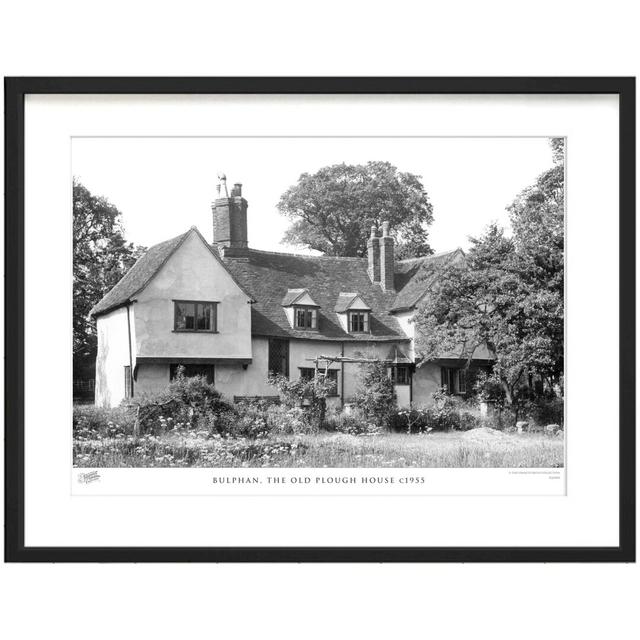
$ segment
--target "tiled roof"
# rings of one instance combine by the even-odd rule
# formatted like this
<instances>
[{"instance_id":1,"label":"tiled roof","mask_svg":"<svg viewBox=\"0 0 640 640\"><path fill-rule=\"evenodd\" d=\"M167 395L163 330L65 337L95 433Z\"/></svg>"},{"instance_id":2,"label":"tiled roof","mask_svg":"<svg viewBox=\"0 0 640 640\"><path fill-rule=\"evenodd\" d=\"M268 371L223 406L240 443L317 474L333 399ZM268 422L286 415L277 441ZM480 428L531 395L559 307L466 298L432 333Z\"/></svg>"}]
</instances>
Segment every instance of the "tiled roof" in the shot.
<instances>
[{"instance_id":1,"label":"tiled roof","mask_svg":"<svg viewBox=\"0 0 640 640\"><path fill-rule=\"evenodd\" d=\"M132 296L146 285L168 258L180 245L190 232L186 233L153 246L148 249L136 262L119 282L94 306L89 315L93 316L105 313L128 302Z\"/></svg>"},{"instance_id":2,"label":"tiled roof","mask_svg":"<svg viewBox=\"0 0 640 640\"><path fill-rule=\"evenodd\" d=\"M390 348L390 350L387 355L387 359L398 364L409 364L413 362L395 345Z\"/></svg>"},{"instance_id":3,"label":"tiled roof","mask_svg":"<svg viewBox=\"0 0 640 640\"><path fill-rule=\"evenodd\" d=\"M252 306L252 334L311 339L364 342L407 339L397 320L390 312L397 294L383 291L378 284L372 284L368 275L366 258L354 258L319 256L306 256L250 250L246 260L226 260L227 267L234 277L252 296L256 301ZM349 334L343 330L335 310L340 294L346 289L360 295L371 306L370 334ZM288 289L306 289L319 306L318 331L293 329L288 322L282 303Z\"/></svg>"},{"instance_id":4,"label":"tiled roof","mask_svg":"<svg viewBox=\"0 0 640 640\"><path fill-rule=\"evenodd\" d=\"M254 301L252 308L252 334L260 335L357 342L407 340L393 312L409 309L417 304L445 266L464 253L459 250L421 258L398 261L396 265L395 284L397 292L383 291L379 284L373 284L368 275L366 258L318 256L306 256L249 249L241 259L227 259L222 263L239 285ZM130 301L151 279L190 233L196 233L220 261L217 251L208 245L197 229L193 228L186 233L151 247L90 312L93 316L105 313ZM318 330L299 330L291 327L283 308L306 293L318 304ZM350 334L343 330L337 314L346 311L357 295L371 307L370 334Z\"/></svg>"},{"instance_id":5,"label":"tiled roof","mask_svg":"<svg viewBox=\"0 0 640 640\"><path fill-rule=\"evenodd\" d=\"M286 293L281 303L282 306L290 306L297 301L306 294L310 297L315 304L308 290L306 289L289 289Z\"/></svg>"},{"instance_id":6,"label":"tiled roof","mask_svg":"<svg viewBox=\"0 0 640 640\"><path fill-rule=\"evenodd\" d=\"M145 287L170 257L190 234L195 234L207 248L218 262L226 269L226 265L220 258L218 252L207 243L196 227L192 227L189 231L179 236L150 247L136 262L124 276L90 311L90 315L94 316L106 313L129 302L135 294Z\"/></svg>"},{"instance_id":7,"label":"tiled roof","mask_svg":"<svg viewBox=\"0 0 640 640\"><path fill-rule=\"evenodd\" d=\"M363 302L362 297L357 293L347 293L341 292L338 297L335 308L335 313L343 313L347 311L352 304L356 298L360 298Z\"/></svg>"},{"instance_id":8,"label":"tiled roof","mask_svg":"<svg viewBox=\"0 0 640 640\"><path fill-rule=\"evenodd\" d=\"M396 263L395 283L398 294L390 310L395 312L413 308L425 294L444 268L458 258L464 256L464 252L460 248L456 250L419 258L403 260Z\"/></svg>"}]
</instances>

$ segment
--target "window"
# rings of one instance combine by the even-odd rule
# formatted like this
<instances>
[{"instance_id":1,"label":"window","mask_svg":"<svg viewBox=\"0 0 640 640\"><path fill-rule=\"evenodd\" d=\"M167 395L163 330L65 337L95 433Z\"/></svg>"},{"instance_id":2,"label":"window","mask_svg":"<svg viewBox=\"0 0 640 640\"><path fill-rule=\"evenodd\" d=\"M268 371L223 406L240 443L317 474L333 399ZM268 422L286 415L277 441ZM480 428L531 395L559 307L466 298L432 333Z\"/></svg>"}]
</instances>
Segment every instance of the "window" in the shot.
<instances>
[{"instance_id":1,"label":"window","mask_svg":"<svg viewBox=\"0 0 640 640\"><path fill-rule=\"evenodd\" d=\"M315 368L300 368L300 379L307 381L312 380L315 376Z\"/></svg>"},{"instance_id":2,"label":"window","mask_svg":"<svg viewBox=\"0 0 640 640\"><path fill-rule=\"evenodd\" d=\"M369 311L349 311L349 331L352 333L369 333Z\"/></svg>"},{"instance_id":3,"label":"window","mask_svg":"<svg viewBox=\"0 0 640 640\"><path fill-rule=\"evenodd\" d=\"M268 355L268 369L270 374L282 375L289 378L289 341L287 340L273 338L269 340Z\"/></svg>"},{"instance_id":4,"label":"window","mask_svg":"<svg viewBox=\"0 0 640 640\"><path fill-rule=\"evenodd\" d=\"M466 394L467 391L466 386L466 371L462 369L458 369L458 393L462 394Z\"/></svg>"},{"instance_id":5,"label":"window","mask_svg":"<svg viewBox=\"0 0 640 640\"><path fill-rule=\"evenodd\" d=\"M174 330L184 332L217 332L217 302L210 302L174 301Z\"/></svg>"},{"instance_id":6,"label":"window","mask_svg":"<svg viewBox=\"0 0 640 640\"><path fill-rule=\"evenodd\" d=\"M294 328L317 330L317 309L312 307L298 306L294 306Z\"/></svg>"},{"instance_id":7,"label":"window","mask_svg":"<svg viewBox=\"0 0 640 640\"><path fill-rule=\"evenodd\" d=\"M338 396L338 370L330 369L327 372L327 379L331 382L333 382L333 388L329 396ZM307 381L312 380L315 376L315 368L302 367L299 368L300 374L300 378ZM319 376L324 376L325 372L323 369L319 369L318 372Z\"/></svg>"},{"instance_id":8,"label":"window","mask_svg":"<svg viewBox=\"0 0 640 640\"><path fill-rule=\"evenodd\" d=\"M464 369L443 367L441 369L441 382L442 386L447 388L447 392L451 394L466 394L466 373Z\"/></svg>"},{"instance_id":9,"label":"window","mask_svg":"<svg viewBox=\"0 0 640 640\"><path fill-rule=\"evenodd\" d=\"M338 370L327 370L327 379L334 384L331 392L327 395L332 396L338 396Z\"/></svg>"},{"instance_id":10,"label":"window","mask_svg":"<svg viewBox=\"0 0 640 640\"><path fill-rule=\"evenodd\" d=\"M125 397L127 399L133 398L133 383L131 373L131 367L128 365L124 367L124 375Z\"/></svg>"},{"instance_id":11,"label":"window","mask_svg":"<svg viewBox=\"0 0 640 640\"><path fill-rule=\"evenodd\" d=\"M179 366L184 368L184 377L204 376L209 384L214 384L215 376L214 365L200 364L188 364L174 363L170 365L170 380L174 380L177 376Z\"/></svg>"},{"instance_id":12,"label":"window","mask_svg":"<svg viewBox=\"0 0 640 640\"><path fill-rule=\"evenodd\" d=\"M391 371L393 383L396 385L409 385L411 380L411 374L409 366L405 365L397 365L392 367Z\"/></svg>"}]
</instances>

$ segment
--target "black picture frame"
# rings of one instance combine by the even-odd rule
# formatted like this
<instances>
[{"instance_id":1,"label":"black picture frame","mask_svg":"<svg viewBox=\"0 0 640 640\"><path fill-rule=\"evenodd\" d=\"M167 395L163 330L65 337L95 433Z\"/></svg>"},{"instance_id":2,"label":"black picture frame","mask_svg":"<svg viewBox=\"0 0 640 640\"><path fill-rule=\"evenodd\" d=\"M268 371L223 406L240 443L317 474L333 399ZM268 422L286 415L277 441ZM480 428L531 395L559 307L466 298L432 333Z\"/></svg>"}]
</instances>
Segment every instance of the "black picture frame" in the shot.
<instances>
[{"instance_id":1,"label":"black picture frame","mask_svg":"<svg viewBox=\"0 0 640 640\"><path fill-rule=\"evenodd\" d=\"M5 561L12 562L635 562L635 500L635 77L253 77L5 77L5 507ZM27 94L616 94L619 98L620 276L620 352L619 545L609 547L197 547L26 547L24 539L24 262L24 101Z\"/></svg>"}]
</instances>

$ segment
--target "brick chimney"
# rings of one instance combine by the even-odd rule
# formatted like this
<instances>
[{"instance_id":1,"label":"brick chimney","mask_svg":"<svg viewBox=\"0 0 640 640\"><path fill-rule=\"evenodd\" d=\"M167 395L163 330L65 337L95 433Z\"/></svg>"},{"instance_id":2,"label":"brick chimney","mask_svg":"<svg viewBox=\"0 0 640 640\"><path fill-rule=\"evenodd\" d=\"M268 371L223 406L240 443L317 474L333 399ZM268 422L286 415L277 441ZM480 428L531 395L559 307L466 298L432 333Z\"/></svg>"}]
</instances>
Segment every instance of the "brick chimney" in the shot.
<instances>
[{"instance_id":1,"label":"brick chimney","mask_svg":"<svg viewBox=\"0 0 640 640\"><path fill-rule=\"evenodd\" d=\"M380 238L377 237L377 230L375 226L371 226L371 234L367 242L368 256L368 272L372 283L380 283Z\"/></svg>"},{"instance_id":2,"label":"brick chimney","mask_svg":"<svg viewBox=\"0 0 640 640\"><path fill-rule=\"evenodd\" d=\"M382 236L379 240L380 246L380 283L383 290L388 291L394 291L395 287L394 283L395 269L394 240L389 234L389 222L386 221L382 223Z\"/></svg>"},{"instance_id":3,"label":"brick chimney","mask_svg":"<svg viewBox=\"0 0 640 640\"><path fill-rule=\"evenodd\" d=\"M226 176L221 173L217 187L218 196L212 205L213 223L213 241L223 257L246 257L248 252L247 215L248 202L242 197L242 183L235 183L229 197L226 182Z\"/></svg>"}]
</instances>

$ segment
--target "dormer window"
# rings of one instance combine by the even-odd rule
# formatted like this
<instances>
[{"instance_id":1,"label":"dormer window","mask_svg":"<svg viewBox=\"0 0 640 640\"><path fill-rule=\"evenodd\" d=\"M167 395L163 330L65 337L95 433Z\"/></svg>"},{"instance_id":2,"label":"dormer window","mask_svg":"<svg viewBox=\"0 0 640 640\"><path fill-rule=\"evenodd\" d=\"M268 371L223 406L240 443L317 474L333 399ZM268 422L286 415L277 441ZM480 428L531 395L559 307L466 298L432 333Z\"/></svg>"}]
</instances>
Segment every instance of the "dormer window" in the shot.
<instances>
[{"instance_id":1,"label":"dormer window","mask_svg":"<svg viewBox=\"0 0 640 640\"><path fill-rule=\"evenodd\" d=\"M335 310L342 327L345 332L354 334L359 333L370 333L370 321L371 309L364 299L356 292L348 293L341 292L336 303Z\"/></svg>"},{"instance_id":2,"label":"dormer window","mask_svg":"<svg viewBox=\"0 0 640 640\"><path fill-rule=\"evenodd\" d=\"M349 311L349 333L369 333L369 311Z\"/></svg>"},{"instance_id":3,"label":"dormer window","mask_svg":"<svg viewBox=\"0 0 640 640\"><path fill-rule=\"evenodd\" d=\"M317 307L301 306L296 305L294 308L294 328L301 329L317 330Z\"/></svg>"},{"instance_id":4,"label":"dormer window","mask_svg":"<svg viewBox=\"0 0 640 640\"><path fill-rule=\"evenodd\" d=\"M292 328L304 331L314 331L318 330L318 324L319 306L314 300L307 289L289 289L283 299L281 304Z\"/></svg>"}]
</instances>

